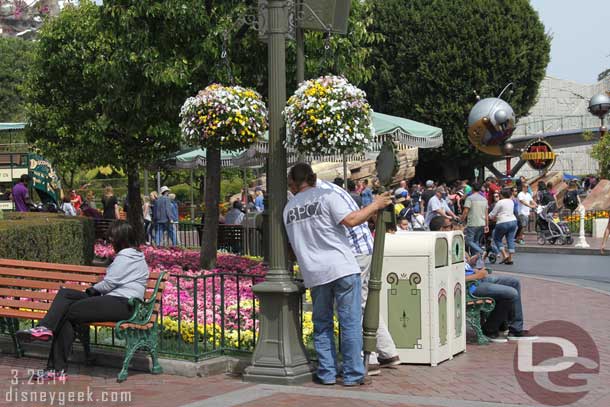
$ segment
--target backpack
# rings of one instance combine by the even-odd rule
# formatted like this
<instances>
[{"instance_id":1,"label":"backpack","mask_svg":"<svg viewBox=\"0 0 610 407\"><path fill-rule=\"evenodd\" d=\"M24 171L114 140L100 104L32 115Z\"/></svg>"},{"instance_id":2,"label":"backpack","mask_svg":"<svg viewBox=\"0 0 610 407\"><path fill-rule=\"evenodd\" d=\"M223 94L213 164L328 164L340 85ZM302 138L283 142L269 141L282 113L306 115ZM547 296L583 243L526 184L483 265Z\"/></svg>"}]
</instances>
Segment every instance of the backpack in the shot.
<instances>
[{"instance_id":1,"label":"backpack","mask_svg":"<svg viewBox=\"0 0 610 407\"><path fill-rule=\"evenodd\" d=\"M573 211L578 207L578 200L577 191L573 190L574 191L567 191L563 199L564 208L565 207Z\"/></svg>"}]
</instances>

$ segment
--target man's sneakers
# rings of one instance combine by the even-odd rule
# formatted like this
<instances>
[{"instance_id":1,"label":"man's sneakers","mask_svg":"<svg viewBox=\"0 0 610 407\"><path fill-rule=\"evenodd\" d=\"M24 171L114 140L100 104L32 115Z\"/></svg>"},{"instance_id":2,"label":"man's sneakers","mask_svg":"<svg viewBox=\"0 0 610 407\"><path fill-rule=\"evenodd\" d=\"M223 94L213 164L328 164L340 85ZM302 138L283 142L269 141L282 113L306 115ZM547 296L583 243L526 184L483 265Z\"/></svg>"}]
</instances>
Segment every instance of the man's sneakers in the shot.
<instances>
[{"instance_id":1,"label":"man's sneakers","mask_svg":"<svg viewBox=\"0 0 610 407\"><path fill-rule=\"evenodd\" d=\"M17 339L21 342L30 342L35 340L46 341L50 341L53 337L53 332L47 328L43 326L39 326L24 330L20 330L16 332Z\"/></svg>"},{"instance_id":2,"label":"man's sneakers","mask_svg":"<svg viewBox=\"0 0 610 407\"><path fill-rule=\"evenodd\" d=\"M520 331L509 331L509 333L507 337L508 340L513 341L521 341L534 340L539 338L535 335L531 335L528 330L522 330Z\"/></svg>"},{"instance_id":3,"label":"man's sneakers","mask_svg":"<svg viewBox=\"0 0 610 407\"><path fill-rule=\"evenodd\" d=\"M400 365L400 359L398 355L391 357L386 359L382 358L377 359L379 363L375 364L368 364L368 370L367 375L372 376L381 375L381 368L391 368L395 366Z\"/></svg>"},{"instance_id":4,"label":"man's sneakers","mask_svg":"<svg viewBox=\"0 0 610 407\"><path fill-rule=\"evenodd\" d=\"M401 364L400 359L398 355L387 359L379 358L378 357L379 364L381 368L386 368L393 367Z\"/></svg>"},{"instance_id":5,"label":"man's sneakers","mask_svg":"<svg viewBox=\"0 0 610 407\"><path fill-rule=\"evenodd\" d=\"M380 365L381 364L369 364L368 367L367 372L367 376L376 376L381 374Z\"/></svg>"}]
</instances>

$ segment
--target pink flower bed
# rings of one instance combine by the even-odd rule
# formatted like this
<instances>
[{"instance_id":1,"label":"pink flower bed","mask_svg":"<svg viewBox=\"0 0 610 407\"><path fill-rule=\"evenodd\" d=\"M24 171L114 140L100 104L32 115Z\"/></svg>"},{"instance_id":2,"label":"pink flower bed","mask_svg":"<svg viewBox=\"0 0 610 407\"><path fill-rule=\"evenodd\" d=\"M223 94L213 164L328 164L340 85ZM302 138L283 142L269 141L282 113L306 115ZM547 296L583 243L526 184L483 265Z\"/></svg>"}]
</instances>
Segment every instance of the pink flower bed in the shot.
<instances>
[{"instance_id":1,"label":"pink flower bed","mask_svg":"<svg viewBox=\"0 0 610 407\"><path fill-rule=\"evenodd\" d=\"M163 317L169 317L173 319L192 323L195 319L204 326L223 323L221 313L224 309L226 329L254 329L254 315L252 285L262 281L267 269L260 261L229 254L219 254L216 268L211 270L203 270L199 268L200 251L175 248L154 248L150 246L141 246L151 272L166 271L171 274L163 293ZM94 249L96 257L114 257L114 252L112 247L97 242ZM241 276L234 276L237 272ZM195 294L195 284L197 289Z\"/></svg>"}]
</instances>

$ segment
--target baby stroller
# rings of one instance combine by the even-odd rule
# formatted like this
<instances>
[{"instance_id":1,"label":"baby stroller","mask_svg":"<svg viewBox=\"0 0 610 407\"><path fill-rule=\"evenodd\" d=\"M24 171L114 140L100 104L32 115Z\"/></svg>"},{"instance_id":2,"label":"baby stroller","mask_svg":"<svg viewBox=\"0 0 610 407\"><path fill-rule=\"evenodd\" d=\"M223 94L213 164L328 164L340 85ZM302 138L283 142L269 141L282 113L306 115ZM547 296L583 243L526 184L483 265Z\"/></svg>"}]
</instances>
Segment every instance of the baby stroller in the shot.
<instances>
[{"instance_id":1,"label":"baby stroller","mask_svg":"<svg viewBox=\"0 0 610 407\"><path fill-rule=\"evenodd\" d=\"M552 202L545 206L538 206L536 209L537 214L536 221L537 240L538 244L543 245L547 243L554 244L558 243L562 245L571 245L574 241L568 226L567 222L561 221L555 221L553 218L553 212L558 210L555 202Z\"/></svg>"}]
</instances>

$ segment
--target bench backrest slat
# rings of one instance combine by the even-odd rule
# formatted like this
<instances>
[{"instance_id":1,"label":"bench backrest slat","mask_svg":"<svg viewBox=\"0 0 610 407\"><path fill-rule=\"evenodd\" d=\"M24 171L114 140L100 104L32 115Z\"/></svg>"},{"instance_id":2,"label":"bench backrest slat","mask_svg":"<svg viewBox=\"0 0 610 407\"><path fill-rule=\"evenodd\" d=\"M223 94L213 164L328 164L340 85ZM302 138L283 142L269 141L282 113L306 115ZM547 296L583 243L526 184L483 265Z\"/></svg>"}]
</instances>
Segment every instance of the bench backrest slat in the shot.
<instances>
[{"instance_id":1,"label":"bench backrest slat","mask_svg":"<svg viewBox=\"0 0 610 407\"><path fill-rule=\"evenodd\" d=\"M45 270L64 271L68 271L84 273L103 274L105 273L105 267L100 267L88 266L64 264L40 262L29 261L8 259L0 259L0 266L37 269Z\"/></svg>"},{"instance_id":2,"label":"bench backrest slat","mask_svg":"<svg viewBox=\"0 0 610 407\"><path fill-rule=\"evenodd\" d=\"M102 275L97 275L73 273L53 272L55 271L25 269L7 268L0 267L0 276L9 276L22 277L26 279L40 279L54 281L73 281L87 283L96 283L102 279Z\"/></svg>"}]
</instances>

